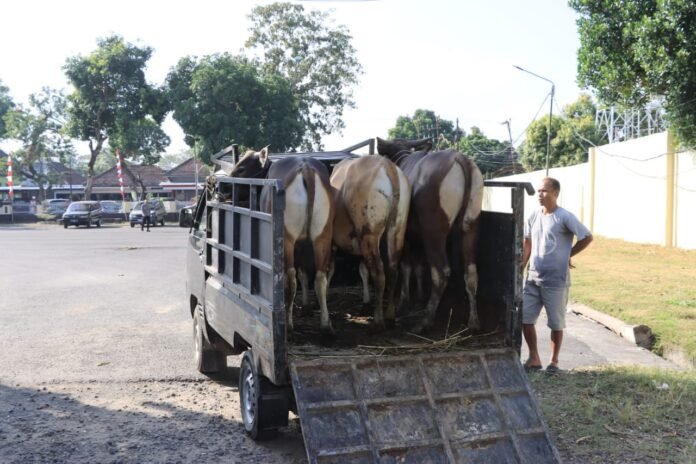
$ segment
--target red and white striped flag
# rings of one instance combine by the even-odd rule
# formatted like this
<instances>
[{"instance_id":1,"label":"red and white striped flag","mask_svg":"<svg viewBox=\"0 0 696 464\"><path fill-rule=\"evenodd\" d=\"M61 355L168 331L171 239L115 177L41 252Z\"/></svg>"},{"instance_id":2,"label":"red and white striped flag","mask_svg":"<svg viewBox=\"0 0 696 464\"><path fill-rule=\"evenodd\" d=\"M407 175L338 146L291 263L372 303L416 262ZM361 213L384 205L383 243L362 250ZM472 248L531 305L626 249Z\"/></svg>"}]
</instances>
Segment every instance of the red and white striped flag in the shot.
<instances>
[{"instance_id":1,"label":"red and white striped flag","mask_svg":"<svg viewBox=\"0 0 696 464\"><path fill-rule=\"evenodd\" d=\"M13 197L13 185L12 164L12 159L11 154L8 154L7 175L7 185L9 188L9 193L10 197Z\"/></svg>"},{"instance_id":2,"label":"red and white striped flag","mask_svg":"<svg viewBox=\"0 0 696 464\"><path fill-rule=\"evenodd\" d=\"M120 191L122 196L122 200L126 201L125 200L125 194L123 181L122 172L121 161L120 152L116 151L117 161L117 172L120 189Z\"/></svg>"}]
</instances>

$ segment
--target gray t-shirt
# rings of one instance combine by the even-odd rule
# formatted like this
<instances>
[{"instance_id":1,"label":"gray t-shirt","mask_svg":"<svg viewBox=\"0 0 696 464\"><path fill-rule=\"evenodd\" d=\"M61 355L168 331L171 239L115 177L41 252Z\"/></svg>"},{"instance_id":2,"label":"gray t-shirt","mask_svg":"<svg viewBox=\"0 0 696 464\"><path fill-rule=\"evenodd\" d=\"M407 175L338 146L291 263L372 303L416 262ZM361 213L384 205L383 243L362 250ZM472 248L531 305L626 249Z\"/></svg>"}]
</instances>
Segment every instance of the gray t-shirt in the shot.
<instances>
[{"instance_id":1,"label":"gray t-shirt","mask_svg":"<svg viewBox=\"0 0 696 464\"><path fill-rule=\"evenodd\" d=\"M544 215L541 209L534 211L529 217L525 225L524 238L531 238L532 246L528 269L527 279L532 281L538 285L546 287L561 287L571 285L568 272L570 255L574 236L580 240L590 235L589 229L582 224L573 214L561 207L557 207L550 215Z\"/></svg>"}]
</instances>

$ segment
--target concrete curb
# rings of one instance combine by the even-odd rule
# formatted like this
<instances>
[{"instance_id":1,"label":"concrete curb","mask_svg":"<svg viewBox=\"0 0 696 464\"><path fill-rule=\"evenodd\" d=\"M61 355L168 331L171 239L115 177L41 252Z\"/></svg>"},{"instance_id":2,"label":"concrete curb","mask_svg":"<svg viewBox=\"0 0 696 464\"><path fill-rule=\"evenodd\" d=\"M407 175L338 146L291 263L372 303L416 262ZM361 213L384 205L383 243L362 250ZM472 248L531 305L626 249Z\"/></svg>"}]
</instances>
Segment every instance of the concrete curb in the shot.
<instances>
[{"instance_id":1,"label":"concrete curb","mask_svg":"<svg viewBox=\"0 0 696 464\"><path fill-rule=\"evenodd\" d=\"M601 324L631 342L647 350L651 350L654 338L652 331L647 325L629 325L619 319L595 310L585 305L577 303L573 303L569 305L569 309L574 312Z\"/></svg>"},{"instance_id":2,"label":"concrete curb","mask_svg":"<svg viewBox=\"0 0 696 464\"><path fill-rule=\"evenodd\" d=\"M568 309L573 312L596 322L600 324L636 345L651 351L654 340L654 336L650 327L643 325L630 325L612 316L600 312L580 303L572 303L568 305ZM696 369L696 359L689 359L685 352L674 348L664 349L662 357L682 367L689 369Z\"/></svg>"}]
</instances>

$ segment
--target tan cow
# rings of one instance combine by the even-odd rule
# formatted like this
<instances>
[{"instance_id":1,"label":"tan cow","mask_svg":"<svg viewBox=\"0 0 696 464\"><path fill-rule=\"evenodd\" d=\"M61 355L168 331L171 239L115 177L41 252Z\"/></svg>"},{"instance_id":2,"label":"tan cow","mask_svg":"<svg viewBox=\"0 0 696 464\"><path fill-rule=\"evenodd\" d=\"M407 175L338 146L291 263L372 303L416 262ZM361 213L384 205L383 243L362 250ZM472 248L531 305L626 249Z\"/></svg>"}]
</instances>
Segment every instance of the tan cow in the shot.
<instances>
[{"instance_id":1,"label":"tan cow","mask_svg":"<svg viewBox=\"0 0 696 464\"><path fill-rule=\"evenodd\" d=\"M334 205L328 170L324 164L310 157L296 156L285 158L275 161L270 160L267 147L258 152L249 151L231 168L231 175L235 177L280 179L285 187L286 204L284 218L284 263L288 288L287 302L288 310L288 328L293 330L293 309L297 286L295 254L296 248L303 241L310 244L313 252L315 276L315 290L321 313L320 319L322 332L329 335L334 333L329 316L327 305L328 275L331 262L331 244L334 219ZM260 203L265 204L264 193Z\"/></svg>"},{"instance_id":2,"label":"tan cow","mask_svg":"<svg viewBox=\"0 0 696 464\"><path fill-rule=\"evenodd\" d=\"M363 278L364 302L370 301L367 291L367 274L373 279L376 298L373 323L376 329L383 329L385 325L385 315L383 309L385 286L387 290L386 324L393 325L395 318L395 313L393 297L400 257L403 248L411 194L410 184L404 174L392 161L380 156L364 156L359 158L345 159L335 166L330 179L331 185L335 190L334 194L336 209L333 234L334 245L344 252L361 257L361 277ZM380 253L380 240L385 240L387 274Z\"/></svg>"}]
</instances>

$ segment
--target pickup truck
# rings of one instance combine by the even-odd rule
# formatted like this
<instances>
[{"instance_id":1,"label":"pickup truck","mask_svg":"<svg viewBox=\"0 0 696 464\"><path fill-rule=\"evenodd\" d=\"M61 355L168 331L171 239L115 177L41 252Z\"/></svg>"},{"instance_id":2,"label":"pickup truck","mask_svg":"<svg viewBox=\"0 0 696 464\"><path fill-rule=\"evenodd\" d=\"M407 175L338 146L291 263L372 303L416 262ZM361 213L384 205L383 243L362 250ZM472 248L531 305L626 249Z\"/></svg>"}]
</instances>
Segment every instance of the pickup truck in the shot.
<instances>
[{"instance_id":1,"label":"pickup truck","mask_svg":"<svg viewBox=\"0 0 696 464\"><path fill-rule=\"evenodd\" d=\"M254 439L270 438L278 428L288 424L289 410L299 416L309 463L348 462L518 462L561 462L520 362L523 222L524 195L534 193L530 184L486 182L486 188L507 188L512 196L510 212L483 211L478 264L479 284L477 297L483 330L476 334L460 328L462 307L467 304L459 285L450 284L438 312L440 323L432 333L417 337L408 332L407 315L397 322L397 327L383 334L370 334L365 323L371 311L362 309L357 265L347 257L337 256L337 274L332 281L328 303L337 336L330 345L320 338L316 313L297 317L294 333L287 330L284 295L283 236L284 187L278 180L232 178L219 173L209 177L206 192L199 197L188 236L186 286L192 320L196 366L203 373L214 374L227 368L227 356L242 355L239 376L240 404L245 431ZM343 158L357 155L350 151L303 154L322 160L330 169ZM262 189L272 196L272 209L262 211L259 200ZM234 146L215 155L215 159L234 163ZM295 154L273 154L276 158Z\"/></svg>"}]
</instances>

